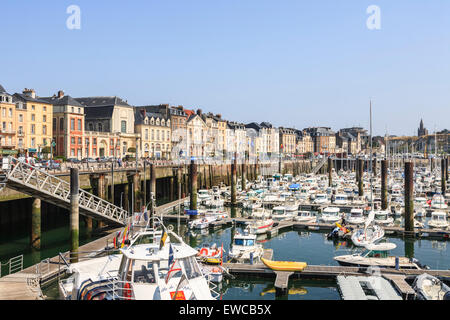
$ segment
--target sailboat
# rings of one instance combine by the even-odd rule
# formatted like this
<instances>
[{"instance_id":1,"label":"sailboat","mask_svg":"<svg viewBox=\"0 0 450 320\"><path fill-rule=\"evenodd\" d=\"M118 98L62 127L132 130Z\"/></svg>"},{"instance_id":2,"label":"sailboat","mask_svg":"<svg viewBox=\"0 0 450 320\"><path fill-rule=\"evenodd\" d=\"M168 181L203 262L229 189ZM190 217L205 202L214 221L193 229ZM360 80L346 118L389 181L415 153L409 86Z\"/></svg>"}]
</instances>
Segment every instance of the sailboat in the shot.
<instances>
[{"instance_id":1,"label":"sailboat","mask_svg":"<svg viewBox=\"0 0 450 320\"><path fill-rule=\"evenodd\" d=\"M375 218L374 203L375 201L371 200L371 210L366 221L365 220L364 228L358 229L354 231L351 238L354 245L359 246L364 246L376 243L378 241L384 237L385 231L381 226L374 223ZM373 199L373 188L372 155L373 157L372 148L372 106L370 101L370 181L371 195L371 199Z\"/></svg>"}]
</instances>

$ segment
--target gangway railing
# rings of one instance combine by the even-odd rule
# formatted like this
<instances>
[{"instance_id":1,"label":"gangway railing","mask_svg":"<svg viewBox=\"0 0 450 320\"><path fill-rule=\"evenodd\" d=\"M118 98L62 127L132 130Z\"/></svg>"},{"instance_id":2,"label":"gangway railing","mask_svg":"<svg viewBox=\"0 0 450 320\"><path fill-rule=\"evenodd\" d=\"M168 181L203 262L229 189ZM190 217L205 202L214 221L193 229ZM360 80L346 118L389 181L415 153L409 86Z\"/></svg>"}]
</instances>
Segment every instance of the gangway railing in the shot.
<instances>
[{"instance_id":1,"label":"gangway railing","mask_svg":"<svg viewBox=\"0 0 450 320\"><path fill-rule=\"evenodd\" d=\"M312 173L315 174L321 169L327 160L327 158L325 157L323 158L322 158L320 162L313 168Z\"/></svg>"},{"instance_id":2,"label":"gangway railing","mask_svg":"<svg viewBox=\"0 0 450 320\"><path fill-rule=\"evenodd\" d=\"M44 200L65 208L70 210L70 183L52 175L41 169L14 158L10 158L10 165L7 174L7 186L16 190ZM125 225L130 214L125 210L82 189L79 189L79 204L80 214L100 219L106 220L110 223L121 225Z\"/></svg>"},{"instance_id":3,"label":"gangway railing","mask_svg":"<svg viewBox=\"0 0 450 320\"><path fill-rule=\"evenodd\" d=\"M9 259L8 262L4 263L0 263L0 277L19 272L23 270L23 255L20 255ZM2 268L7 268L7 272L6 273L2 273Z\"/></svg>"}]
</instances>

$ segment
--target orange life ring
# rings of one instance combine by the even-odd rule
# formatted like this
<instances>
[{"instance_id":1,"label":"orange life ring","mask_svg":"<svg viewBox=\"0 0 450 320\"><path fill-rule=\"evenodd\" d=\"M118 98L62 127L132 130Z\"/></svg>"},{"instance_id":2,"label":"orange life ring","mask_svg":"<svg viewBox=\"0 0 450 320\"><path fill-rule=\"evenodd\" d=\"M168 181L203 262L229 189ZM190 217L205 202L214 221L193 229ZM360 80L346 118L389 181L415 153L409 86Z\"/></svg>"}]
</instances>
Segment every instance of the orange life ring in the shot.
<instances>
[{"instance_id":1,"label":"orange life ring","mask_svg":"<svg viewBox=\"0 0 450 320\"><path fill-rule=\"evenodd\" d=\"M125 299L130 300L131 300L131 287L129 282L126 282L124 286L124 290L123 294Z\"/></svg>"},{"instance_id":2,"label":"orange life ring","mask_svg":"<svg viewBox=\"0 0 450 320\"><path fill-rule=\"evenodd\" d=\"M208 249L204 248L203 247L200 251L200 255L206 255L204 256L208 255L209 251L208 253Z\"/></svg>"}]
</instances>

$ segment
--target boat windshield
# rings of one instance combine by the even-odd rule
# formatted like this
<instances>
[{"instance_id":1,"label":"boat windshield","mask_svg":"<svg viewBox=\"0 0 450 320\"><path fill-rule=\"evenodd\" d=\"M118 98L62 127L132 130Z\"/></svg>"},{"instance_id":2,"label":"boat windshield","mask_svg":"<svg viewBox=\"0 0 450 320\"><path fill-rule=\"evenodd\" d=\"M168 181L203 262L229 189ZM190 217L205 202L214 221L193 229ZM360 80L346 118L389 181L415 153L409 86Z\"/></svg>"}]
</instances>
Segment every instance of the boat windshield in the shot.
<instances>
[{"instance_id":1,"label":"boat windshield","mask_svg":"<svg viewBox=\"0 0 450 320\"><path fill-rule=\"evenodd\" d=\"M444 219L446 218L442 215L434 215L433 218L433 220L442 221L446 220Z\"/></svg>"},{"instance_id":2,"label":"boat windshield","mask_svg":"<svg viewBox=\"0 0 450 320\"><path fill-rule=\"evenodd\" d=\"M386 258L390 255L388 255L388 251L383 251L371 250L373 251L369 251L367 256L369 257L378 258Z\"/></svg>"},{"instance_id":3,"label":"boat windshield","mask_svg":"<svg viewBox=\"0 0 450 320\"><path fill-rule=\"evenodd\" d=\"M234 243L236 244L234 245L245 246L253 246L254 244L254 240L252 239L235 239Z\"/></svg>"},{"instance_id":4,"label":"boat windshield","mask_svg":"<svg viewBox=\"0 0 450 320\"><path fill-rule=\"evenodd\" d=\"M136 240L133 245L150 244L154 243L154 235L152 234L142 234L144 235L139 235L137 239Z\"/></svg>"},{"instance_id":5,"label":"boat windshield","mask_svg":"<svg viewBox=\"0 0 450 320\"><path fill-rule=\"evenodd\" d=\"M276 214L284 214L284 209L273 209L273 213Z\"/></svg>"},{"instance_id":6,"label":"boat windshield","mask_svg":"<svg viewBox=\"0 0 450 320\"><path fill-rule=\"evenodd\" d=\"M136 283L141 283L148 284L155 283L155 280L153 266L153 262L146 261L142 260L133 260L132 266L133 274L133 282Z\"/></svg>"},{"instance_id":7,"label":"boat windshield","mask_svg":"<svg viewBox=\"0 0 450 320\"><path fill-rule=\"evenodd\" d=\"M184 268L187 278L190 279L196 278L202 276L202 274L197 263L193 257L188 257L180 260L180 262Z\"/></svg>"}]
</instances>

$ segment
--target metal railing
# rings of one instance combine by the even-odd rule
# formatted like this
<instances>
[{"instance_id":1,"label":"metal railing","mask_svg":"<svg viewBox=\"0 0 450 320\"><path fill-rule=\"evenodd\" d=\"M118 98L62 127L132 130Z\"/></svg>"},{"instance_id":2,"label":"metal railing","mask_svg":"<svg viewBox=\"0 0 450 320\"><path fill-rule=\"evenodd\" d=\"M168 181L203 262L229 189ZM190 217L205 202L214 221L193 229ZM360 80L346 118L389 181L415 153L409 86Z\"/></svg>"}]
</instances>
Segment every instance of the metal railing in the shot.
<instances>
[{"instance_id":1,"label":"metal railing","mask_svg":"<svg viewBox=\"0 0 450 320\"><path fill-rule=\"evenodd\" d=\"M23 270L23 255L22 255L15 257L11 258L8 262L4 263L0 263L0 277L19 272ZM7 273L3 275L2 271L4 267L7 267Z\"/></svg>"},{"instance_id":2,"label":"metal railing","mask_svg":"<svg viewBox=\"0 0 450 320\"><path fill-rule=\"evenodd\" d=\"M7 180L39 192L43 193L48 196L58 199L70 204L70 184L62 179L52 175L45 171L18 160L11 157L11 167L7 176ZM125 225L129 215L127 211L82 189L79 189L79 203L80 209L105 217L121 225Z\"/></svg>"}]
</instances>

